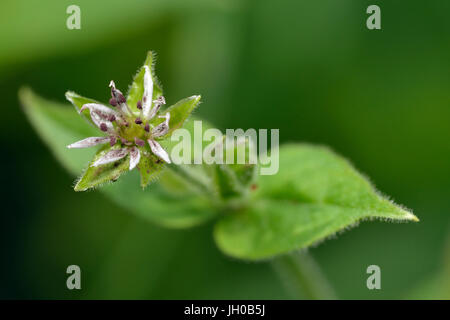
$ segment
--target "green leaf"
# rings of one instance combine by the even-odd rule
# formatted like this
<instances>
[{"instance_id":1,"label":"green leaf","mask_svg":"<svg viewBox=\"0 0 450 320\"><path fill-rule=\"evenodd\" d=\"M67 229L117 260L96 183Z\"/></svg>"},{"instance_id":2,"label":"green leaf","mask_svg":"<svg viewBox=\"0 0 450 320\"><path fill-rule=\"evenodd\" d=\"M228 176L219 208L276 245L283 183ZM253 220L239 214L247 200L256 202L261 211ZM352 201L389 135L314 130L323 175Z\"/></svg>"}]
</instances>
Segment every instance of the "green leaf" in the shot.
<instances>
[{"instance_id":1,"label":"green leaf","mask_svg":"<svg viewBox=\"0 0 450 320\"><path fill-rule=\"evenodd\" d=\"M92 158L96 152L95 148L78 149L68 150L66 146L76 141L78 141L90 136L98 136L100 131L81 119L79 114L72 109L68 104L62 104L46 100L36 95L28 88L22 88L19 92L19 99L28 118L31 123L40 136L63 166L73 175L79 175L81 171Z\"/></svg>"},{"instance_id":2,"label":"green leaf","mask_svg":"<svg viewBox=\"0 0 450 320\"><path fill-rule=\"evenodd\" d=\"M168 227L181 228L194 226L214 217L216 213L207 199L194 191L187 190L181 194L173 195L168 192L162 184L152 184L143 191L139 184L140 177L137 171L133 170L120 178L117 182L106 185L98 189L116 203L129 211L157 224ZM96 134L98 130L90 126L71 108L67 105L51 102L39 97L29 89L20 89L19 97L28 118L32 124L59 161L65 167L74 175L78 175L85 166L92 158L96 152L95 148L79 149L67 149L66 145ZM164 180L164 171L159 178Z\"/></svg>"},{"instance_id":3,"label":"green leaf","mask_svg":"<svg viewBox=\"0 0 450 320\"><path fill-rule=\"evenodd\" d=\"M95 167L91 166L92 162L93 163L108 152L113 149L119 149L117 148L112 148L108 145L99 150L93 159L90 163L88 167L80 178L75 186L74 191L85 191L88 189L103 185L108 182L117 180L121 174L128 171L129 167L129 156L115 162L102 165Z\"/></svg>"},{"instance_id":4,"label":"green leaf","mask_svg":"<svg viewBox=\"0 0 450 320\"><path fill-rule=\"evenodd\" d=\"M226 253L232 256L245 259L261 259L303 248L324 240L339 231L352 226L361 220L375 218L404 221L419 221L414 215L380 195L349 163L326 148L302 144L286 145L280 149L280 161L278 174L270 176L260 176L259 188L254 195L254 201L251 206L229 214L216 225L214 236L219 247Z\"/></svg>"},{"instance_id":5,"label":"green leaf","mask_svg":"<svg viewBox=\"0 0 450 320\"><path fill-rule=\"evenodd\" d=\"M185 228L194 226L202 223L212 218L216 215L216 211L212 208L208 199L200 195L194 191L186 192L181 195L174 195L170 193L160 184L150 184L144 191L139 185L140 176L135 169L120 178L117 182L107 185L99 189L112 199L115 202L131 212L147 220L162 226L174 228ZM159 179L163 180L166 173L163 171Z\"/></svg>"},{"instance_id":6,"label":"green leaf","mask_svg":"<svg viewBox=\"0 0 450 320\"><path fill-rule=\"evenodd\" d=\"M165 138L164 139L170 136L173 132L175 130L182 127L185 122L188 118L192 111L197 107L200 102L201 97L200 95L196 95L181 100L174 105L168 108L166 112L170 112L169 130L167 134L161 138ZM164 111L159 111L164 114ZM160 123L164 120L159 120Z\"/></svg>"},{"instance_id":7,"label":"green leaf","mask_svg":"<svg viewBox=\"0 0 450 320\"><path fill-rule=\"evenodd\" d=\"M76 93L71 91L67 91L65 95L67 100L70 101L75 108L78 114L80 111L83 105L89 103L94 103L101 104L106 106L108 106L104 104L93 99L88 98L81 96ZM97 127L91 118L90 112L87 108L81 112L82 116L93 125ZM97 134L98 136L98 131Z\"/></svg>"},{"instance_id":8,"label":"green leaf","mask_svg":"<svg viewBox=\"0 0 450 320\"><path fill-rule=\"evenodd\" d=\"M153 82L153 92L152 99L154 100L161 96L163 92L160 84L155 74L155 65L156 55L153 51L149 51L143 66L139 70L135 76L132 83L129 88L127 99L127 103L130 108L135 112L139 112L136 106L138 101L142 100L143 95L144 91L143 83L144 73L144 66L148 66L151 71L151 74Z\"/></svg>"}]
</instances>

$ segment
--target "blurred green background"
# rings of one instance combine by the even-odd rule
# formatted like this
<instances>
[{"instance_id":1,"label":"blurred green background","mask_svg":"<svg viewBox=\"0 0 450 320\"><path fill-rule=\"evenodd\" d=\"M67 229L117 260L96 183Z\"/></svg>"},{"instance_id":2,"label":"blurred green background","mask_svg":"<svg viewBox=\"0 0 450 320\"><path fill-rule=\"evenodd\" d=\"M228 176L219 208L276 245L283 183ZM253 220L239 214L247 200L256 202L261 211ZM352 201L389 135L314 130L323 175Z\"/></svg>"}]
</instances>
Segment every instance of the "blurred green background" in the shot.
<instances>
[{"instance_id":1,"label":"blurred green background","mask_svg":"<svg viewBox=\"0 0 450 320\"><path fill-rule=\"evenodd\" d=\"M281 299L290 297L268 263L246 263L226 257L213 244L210 224L188 230L167 230L152 225L117 207L98 192L75 193L72 189L74 178L66 173L34 132L22 113L17 96L18 87L28 85L45 98L64 102L64 91L71 89L83 95L106 101L109 97L108 83L112 78L124 92L149 48L158 52L157 73L165 89L165 95L169 105L191 94L202 94L203 102L196 114L212 122L219 128L279 128L281 142L304 141L328 145L349 159L385 193L411 209L421 219L420 223L396 224L369 221L310 250L342 299L449 298L450 286L443 289L441 280L448 280L445 263L446 242L450 235L450 42L450 1L256 0L51 1L3 0L0 13L0 58L2 185L0 298L96 298ZM66 287L66 267L71 264L80 265L82 272L82 291L69 291ZM370 291L366 288L366 267L372 264L380 265L382 272L382 289ZM382 30L369 31L366 27L366 9L371 3L381 6ZM72 3L81 7L81 30L68 30L66 9Z\"/></svg>"}]
</instances>

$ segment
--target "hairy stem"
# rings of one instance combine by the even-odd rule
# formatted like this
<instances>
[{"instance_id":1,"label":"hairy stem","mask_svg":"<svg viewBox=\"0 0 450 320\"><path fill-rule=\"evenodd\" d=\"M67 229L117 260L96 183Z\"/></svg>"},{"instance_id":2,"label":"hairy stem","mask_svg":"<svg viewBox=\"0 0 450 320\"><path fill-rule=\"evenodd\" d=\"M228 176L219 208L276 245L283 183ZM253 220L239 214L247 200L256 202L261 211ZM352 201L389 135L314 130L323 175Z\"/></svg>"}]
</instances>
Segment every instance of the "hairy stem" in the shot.
<instances>
[{"instance_id":1,"label":"hairy stem","mask_svg":"<svg viewBox=\"0 0 450 320\"><path fill-rule=\"evenodd\" d=\"M328 282L325 278L316 262L314 260L308 253L304 252L298 253L298 252L281 256L275 259L272 264L286 288L290 293L294 299L307 299L311 300L322 299L336 299L336 295Z\"/></svg>"}]
</instances>

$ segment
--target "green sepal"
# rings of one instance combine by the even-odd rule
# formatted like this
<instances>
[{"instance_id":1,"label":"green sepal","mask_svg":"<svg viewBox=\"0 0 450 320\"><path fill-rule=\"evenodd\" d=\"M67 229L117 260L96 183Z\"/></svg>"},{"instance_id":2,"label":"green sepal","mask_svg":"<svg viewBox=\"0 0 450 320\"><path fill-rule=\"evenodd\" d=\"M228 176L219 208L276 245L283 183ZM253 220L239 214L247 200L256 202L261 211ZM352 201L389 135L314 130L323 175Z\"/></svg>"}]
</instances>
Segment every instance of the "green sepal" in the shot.
<instances>
[{"instance_id":1,"label":"green sepal","mask_svg":"<svg viewBox=\"0 0 450 320\"><path fill-rule=\"evenodd\" d=\"M90 123L96 127L97 129L97 127L93 121L92 121L89 109L85 109L80 113L82 106L88 103L94 103L103 105L107 107L109 107L108 106L104 104L93 99L87 98L80 95L76 93L71 91L67 91L65 95L66 99L74 106L77 112L78 113Z\"/></svg>"},{"instance_id":2,"label":"green sepal","mask_svg":"<svg viewBox=\"0 0 450 320\"><path fill-rule=\"evenodd\" d=\"M149 151L143 148L140 148L141 156L138 166L137 166L140 172L141 180L140 184L142 188L145 188L148 184L157 179L162 170L164 169L165 163Z\"/></svg>"},{"instance_id":3,"label":"green sepal","mask_svg":"<svg viewBox=\"0 0 450 320\"><path fill-rule=\"evenodd\" d=\"M114 162L94 167L92 165L93 163L108 152L114 149L119 149L122 147L112 147L112 148L108 145L106 145L97 152L93 160L89 164L83 175L78 180L74 188L75 191L82 191L99 186L108 182L117 180L122 173L128 171L129 167L129 157L128 155L122 159Z\"/></svg>"},{"instance_id":4,"label":"green sepal","mask_svg":"<svg viewBox=\"0 0 450 320\"><path fill-rule=\"evenodd\" d=\"M167 139L173 132L175 130L182 127L192 112L198 105L200 103L201 95L196 95L181 100L164 111L160 111L160 114L165 114L166 112L170 112L169 130L167 134L163 136L158 139ZM154 118L152 124L155 126L164 121L163 119L159 118Z\"/></svg>"}]
</instances>

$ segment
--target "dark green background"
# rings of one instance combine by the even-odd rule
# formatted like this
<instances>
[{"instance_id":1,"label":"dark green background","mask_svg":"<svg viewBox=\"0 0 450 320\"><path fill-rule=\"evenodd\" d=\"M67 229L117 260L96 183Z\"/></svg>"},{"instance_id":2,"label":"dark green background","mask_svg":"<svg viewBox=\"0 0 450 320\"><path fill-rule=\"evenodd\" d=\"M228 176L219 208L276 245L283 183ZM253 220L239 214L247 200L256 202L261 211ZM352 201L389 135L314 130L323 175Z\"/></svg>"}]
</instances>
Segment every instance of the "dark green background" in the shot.
<instances>
[{"instance_id":1,"label":"dark green background","mask_svg":"<svg viewBox=\"0 0 450 320\"><path fill-rule=\"evenodd\" d=\"M108 82L113 79L124 92L149 48L158 52L157 73L164 87L168 104L193 94L202 94L203 102L196 113L221 128L279 128L281 142L302 141L329 145L350 160L375 183L381 191L412 210L421 219L420 223L397 224L367 222L309 250L318 262L341 298L364 298L449 297L420 289L443 270L446 239L449 235L450 179L450 2L445 0L421 1L254 0L244 1L209 0L99 1L2 1L0 13L0 78L2 198L0 241L0 298L244 298L289 298L269 264L241 262L224 256L213 244L210 224L184 231L162 229L137 218L114 205L98 192L75 193L72 188L74 179L63 170L30 126L20 108L17 96L18 87L29 85L41 95L62 102L68 89L106 102L109 96ZM372 264L380 265L382 272L382 291L369 291L366 287L366 267ZM382 14L382 30L368 30L365 25L366 9L369 4L379 4ZM66 266L78 264L82 271L82 291L66 290ZM66 9L71 3L81 6L82 30L67 30Z\"/></svg>"}]
</instances>

